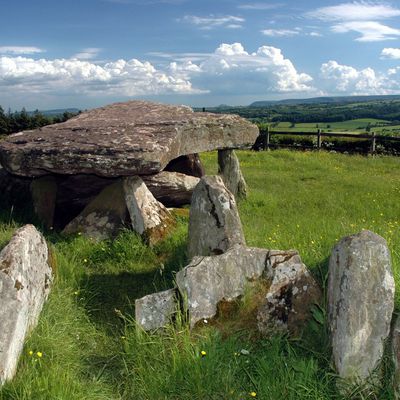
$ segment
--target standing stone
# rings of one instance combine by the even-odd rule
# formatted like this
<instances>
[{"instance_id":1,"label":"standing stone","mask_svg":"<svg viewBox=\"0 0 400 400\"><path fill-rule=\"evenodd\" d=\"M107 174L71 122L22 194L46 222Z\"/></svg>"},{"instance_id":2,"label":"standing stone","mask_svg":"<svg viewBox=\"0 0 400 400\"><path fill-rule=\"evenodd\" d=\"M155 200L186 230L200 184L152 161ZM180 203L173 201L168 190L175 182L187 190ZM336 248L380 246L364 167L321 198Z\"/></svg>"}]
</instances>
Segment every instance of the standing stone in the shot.
<instances>
[{"instance_id":1,"label":"standing stone","mask_svg":"<svg viewBox=\"0 0 400 400\"><path fill-rule=\"evenodd\" d=\"M189 217L189 242L188 251L189 259L195 256L207 256L223 253L235 244L245 245L245 240L239 215L234 197L225 186L221 177L217 176L205 176L200 181L193 193Z\"/></svg>"},{"instance_id":2,"label":"standing stone","mask_svg":"<svg viewBox=\"0 0 400 400\"><path fill-rule=\"evenodd\" d=\"M16 231L10 242L0 253L0 365L0 385L12 378L16 371L18 359L23 348L25 338L36 325L44 303L48 296L52 279L52 271L48 263L48 248L44 238L33 225L27 225Z\"/></svg>"},{"instance_id":3,"label":"standing stone","mask_svg":"<svg viewBox=\"0 0 400 400\"><path fill-rule=\"evenodd\" d=\"M328 302L328 316L332 342L334 364L340 377L350 382L354 382L366 380L374 369L379 365L383 352L384 340L388 337L394 304L394 281L391 266L390 252L384 239L371 231L365 230L357 234L343 238L334 248L329 263Z\"/></svg>"},{"instance_id":4,"label":"standing stone","mask_svg":"<svg viewBox=\"0 0 400 400\"><path fill-rule=\"evenodd\" d=\"M235 150L218 150L218 165L219 167L218 172L221 176L226 186L236 198L245 198L247 195L247 186L241 171L239 161L234 151Z\"/></svg>"},{"instance_id":5,"label":"standing stone","mask_svg":"<svg viewBox=\"0 0 400 400\"><path fill-rule=\"evenodd\" d=\"M106 187L85 207L83 211L64 228L63 233L67 234L80 233L97 240L101 240L116 236L125 223L127 212L122 182L123 181L119 180L118 181Z\"/></svg>"},{"instance_id":6,"label":"standing stone","mask_svg":"<svg viewBox=\"0 0 400 400\"><path fill-rule=\"evenodd\" d=\"M47 229L53 227L54 214L55 210L57 191L57 184L56 180L54 176L45 176L33 180L31 184L31 191L34 209L35 213L40 221Z\"/></svg>"},{"instance_id":7,"label":"standing stone","mask_svg":"<svg viewBox=\"0 0 400 400\"><path fill-rule=\"evenodd\" d=\"M262 303L258 308L257 314L258 328L260 332L266 335L279 331L284 332L288 331L293 334L299 334L304 326L306 321L310 319L312 306L319 303L322 297L322 293L313 277L301 260L297 251L285 251L271 250L268 255L268 259L266 265L265 275L271 279L271 283Z\"/></svg>"},{"instance_id":8,"label":"standing stone","mask_svg":"<svg viewBox=\"0 0 400 400\"><path fill-rule=\"evenodd\" d=\"M133 229L143 237L151 246L165 237L174 224L174 219L170 213L161 203L156 200L143 181L139 176L124 178L123 183L126 204L130 215Z\"/></svg>"},{"instance_id":9,"label":"standing stone","mask_svg":"<svg viewBox=\"0 0 400 400\"><path fill-rule=\"evenodd\" d=\"M148 295L135 301L135 318L137 322L145 331L154 330L165 327L170 322L172 317L178 311L179 307L176 297L176 289L170 289L168 290Z\"/></svg>"}]
</instances>

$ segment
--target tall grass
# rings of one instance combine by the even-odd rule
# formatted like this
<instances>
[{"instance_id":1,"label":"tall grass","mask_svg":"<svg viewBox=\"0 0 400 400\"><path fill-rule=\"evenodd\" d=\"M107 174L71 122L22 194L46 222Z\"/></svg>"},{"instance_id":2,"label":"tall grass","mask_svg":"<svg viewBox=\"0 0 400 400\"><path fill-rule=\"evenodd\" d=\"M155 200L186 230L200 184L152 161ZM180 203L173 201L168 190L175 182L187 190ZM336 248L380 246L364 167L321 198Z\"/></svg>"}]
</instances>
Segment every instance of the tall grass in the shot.
<instances>
[{"instance_id":1,"label":"tall grass","mask_svg":"<svg viewBox=\"0 0 400 400\"><path fill-rule=\"evenodd\" d=\"M116 240L97 243L78 235L66 238L51 233L45 234L54 252L57 273L54 287L36 328L27 340L15 379L1 388L0 399L49 399L66 400L85 399L162 400L250 399L255 392L256 398L269 400L292 399L392 399L389 362L385 362L386 373L381 387L369 392L357 387L350 396L341 396L336 389L336 378L332 369L323 307L314 309L314 317L301 338L279 336L261 338L245 330L206 326L191 333L184 321L158 335L146 334L136 327L133 316L135 299L149 293L173 286L174 273L186 265L187 217L180 216L176 231L166 240L152 249L145 246L136 234L123 230ZM276 249L296 248L322 285L326 282L327 263L331 249L339 238L366 228L373 230L387 239L392 253L396 282L400 284L400 215L399 211L400 179L399 159L388 157L371 158L336 154L277 151L273 152L238 152L244 174L249 185L249 198L238 205L248 245ZM0 229L0 246L6 243L16 226L30 219L12 219L8 210L2 210ZM202 155L208 174L216 173L216 153ZM398 293L395 307L400 306Z\"/></svg>"}]
</instances>

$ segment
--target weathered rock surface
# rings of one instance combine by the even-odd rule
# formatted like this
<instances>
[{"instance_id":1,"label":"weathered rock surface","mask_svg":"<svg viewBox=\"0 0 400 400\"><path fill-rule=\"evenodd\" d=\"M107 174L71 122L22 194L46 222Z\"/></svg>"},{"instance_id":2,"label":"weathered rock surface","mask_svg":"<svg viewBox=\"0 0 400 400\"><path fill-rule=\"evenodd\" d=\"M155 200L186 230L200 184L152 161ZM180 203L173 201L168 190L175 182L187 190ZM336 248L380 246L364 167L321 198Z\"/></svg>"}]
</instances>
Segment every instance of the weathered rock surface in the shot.
<instances>
[{"instance_id":1,"label":"weathered rock surface","mask_svg":"<svg viewBox=\"0 0 400 400\"><path fill-rule=\"evenodd\" d=\"M35 212L38 218L43 224L47 228L53 227L53 223L55 210L57 191L57 184L56 180L54 176L45 176L33 180L31 184L31 191L34 209Z\"/></svg>"},{"instance_id":2,"label":"weathered rock surface","mask_svg":"<svg viewBox=\"0 0 400 400\"><path fill-rule=\"evenodd\" d=\"M174 224L174 219L170 213L161 203L157 201L148 189L143 181L139 176L124 178L123 183L126 205L127 205L133 229L138 233L151 245L164 238Z\"/></svg>"},{"instance_id":3,"label":"weathered rock surface","mask_svg":"<svg viewBox=\"0 0 400 400\"><path fill-rule=\"evenodd\" d=\"M399 315L396 315L394 321L392 325L391 340L391 346L392 358L394 366L393 377L393 387L396 397L394 398L398 399L400 395L400 319Z\"/></svg>"},{"instance_id":4,"label":"weathered rock surface","mask_svg":"<svg viewBox=\"0 0 400 400\"><path fill-rule=\"evenodd\" d=\"M218 164L219 166L218 173L222 178L228 190L237 198L245 198L247 195L247 186L241 171L239 161L234 151L235 150L219 150L218 153Z\"/></svg>"},{"instance_id":5,"label":"weathered rock surface","mask_svg":"<svg viewBox=\"0 0 400 400\"><path fill-rule=\"evenodd\" d=\"M394 281L391 266L390 253L385 240L371 231L365 231L343 238L334 248L329 263L328 302L328 317L332 343L334 363L339 376L349 381L365 380L379 364L383 353L383 341L388 337L394 304Z\"/></svg>"},{"instance_id":6,"label":"weathered rock surface","mask_svg":"<svg viewBox=\"0 0 400 400\"><path fill-rule=\"evenodd\" d=\"M101 240L116 236L125 223L127 214L127 206L125 202L125 198L122 181L119 180L105 188L87 205L83 211L64 228L63 233L67 234L80 233L97 240Z\"/></svg>"},{"instance_id":7,"label":"weathered rock surface","mask_svg":"<svg viewBox=\"0 0 400 400\"><path fill-rule=\"evenodd\" d=\"M235 244L245 245L245 240L239 215L234 197L226 188L220 176L204 176L194 190L191 204L189 222L189 238L188 253L189 259L197 255L205 256L223 253Z\"/></svg>"},{"instance_id":8,"label":"weathered rock surface","mask_svg":"<svg viewBox=\"0 0 400 400\"><path fill-rule=\"evenodd\" d=\"M0 385L12 378L16 371L18 359L21 353L26 336L36 325L44 303L49 293L52 280L52 271L48 263L48 247L42 235L31 225L27 225L17 230L9 243L0 253L0 316L1 320L0 339Z\"/></svg>"},{"instance_id":9,"label":"weathered rock surface","mask_svg":"<svg viewBox=\"0 0 400 400\"><path fill-rule=\"evenodd\" d=\"M310 319L311 307L321 301L322 293L313 277L301 260L299 254L295 251L269 251L265 272L266 276L271 280L271 284L267 292L263 303L259 306L257 314L258 326L259 331L265 334L278 331L288 331L294 334L298 334L304 326L305 322Z\"/></svg>"},{"instance_id":10,"label":"weathered rock surface","mask_svg":"<svg viewBox=\"0 0 400 400\"><path fill-rule=\"evenodd\" d=\"M298 332L309 317L311 304L320 301L320 292L314 280L302 262L297 252L293 251L272 251L235 245L222 255L205 257L195 257L189 265L177 273L176 278L177 285L183 299L187 301L190 323L192 327L199 321L216 317L218 305L221 301L230 302L243 295L248 284L257 280L264 280L265 297L262 301L254 318L258 320L258 329L265 334L269 334L278 330L288 330L292 332Z\"/></svg>"},{"instance_id":11,"label":"weathered rock surface","mask_svg":"<svg viewBox=\"0 0 400 400\"><path fill-rule=\"evenodd\" d=\"M205 175L205 171L199 156L198 154L188 154L190 155L181 156L169 162L167 166L165 167L164 171L175 172L183 173L183 174L200 178Z\"/></svg>"},{"instance_id":12,"label":"weathered rock surface","mask_svg":"<svg viewBox=\"0 0 400 400\"><path fill-rule=\"evenodd\" d=\"M258 136L258 128L243 118L233 115L205 113L194 113L190 107L166 105L142 101L131 101L124 103L118 103L85 112L63 123L46 126L36 130L17 133L9 136L0 142L0 162L11 173L27 177L46 175L50 173L65 174L94 174L105 177L113 177L154 174L163 170L170 161L180 156L218 149L243 148L251 147Z\"/></svg>"},{"instance_id":13,"label":"weathered rock surface","mask_svg":"<svg viewBox=\"0 0 400 400\"><path fill-rule=\"evenodd\" d=\"M135 318L138 324L146 331L159 329L165 327L170 321L179 308L179 305L176 298L176 289L170 289L168 290L148 295L135 301Z\"/></svg>"},{"instance_id":14,"label":"weathered rock surface","mask_svg":"<svg viewBox=\"0 0 400 400\"><path fill-rule=\"evenodd\" d=\"M178 207L186 204L190 204L192 195L195 187L199 183L200 179L196 177L183 174L181 173L163 171L157 174L144 176L142 177L147 187L156 199L164 205L168 207Z\"/></svg>"}]
</instances>

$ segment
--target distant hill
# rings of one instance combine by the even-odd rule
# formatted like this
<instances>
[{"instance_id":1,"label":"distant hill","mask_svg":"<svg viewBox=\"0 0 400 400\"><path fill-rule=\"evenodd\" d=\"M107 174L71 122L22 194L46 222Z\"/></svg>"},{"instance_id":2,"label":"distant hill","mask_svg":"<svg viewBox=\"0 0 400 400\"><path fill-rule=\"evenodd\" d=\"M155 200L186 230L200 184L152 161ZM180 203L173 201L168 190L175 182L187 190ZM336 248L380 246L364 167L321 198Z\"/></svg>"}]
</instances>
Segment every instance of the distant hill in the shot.
<instances>
[{"instance_id":1,"label":"distant hill","mask_svg":"<svg viewBox=\"0 0 400 400\"><path fill-rule=\"evenodd\" d=\"M54 116L61 115L65 112L72 113L78 113L80 110L76 108L63 108L65 109L61 109L43 110L39 110L40 113L46 116ZM30 115L32 115L36 112L34 111L28 111L29 116Z\"/></svg>"},{"instance_id":2,"label":"distant hill","mask_svg":"<svg viewBox=\"0 0 400 400\"><path fill-rule=\"evenodd\" d=\"M262 107L274 105L282 105L311 104L336 103L353 103L358 102L381 101L400 100L400 95L375 95L371 96L344 96L322 97L318 97L303 99L289 99L274 101L257 101L250 104L250 107Z\"/></svg>"}]
</instances>

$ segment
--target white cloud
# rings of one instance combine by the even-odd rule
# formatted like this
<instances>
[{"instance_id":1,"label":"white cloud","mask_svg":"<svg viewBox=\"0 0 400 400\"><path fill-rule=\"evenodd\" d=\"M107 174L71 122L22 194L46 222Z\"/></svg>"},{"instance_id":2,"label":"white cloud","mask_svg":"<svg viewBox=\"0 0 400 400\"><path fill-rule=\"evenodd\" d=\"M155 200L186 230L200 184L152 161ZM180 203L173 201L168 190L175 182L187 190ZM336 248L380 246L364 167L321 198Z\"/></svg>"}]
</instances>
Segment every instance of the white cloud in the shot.
<instances>
[{"instance_id":1,"label":"white cloud","mask_svg":"<svg viewBox=\"0 0 400 400\"><path fill-rule=\"evenodd\" d=\"M274 37L281 37L294 36L299 34L300 32L299 30L285 29L265 29L260 32L264 35Z\"/></svg>"},{"instance_id":2,"label":"white cloud","mask_svg":"<svg viewBox=\"0 0 400 400\"><path fill-rule=\"evenodd\" d=\"M362 42L369 42L389 40L393 40L400 36L400 30L389 26L378 21L400 16L400 9L392 7L390 4L381 2L361 1L355 1L332 6L319 8L306 14L307 17L314 18L324 21L332 22L331 31L335 33L343 33L356 32L360 34L355 40Z\"/></svg>"},{"instance_id":3,"label":"white cloud","mask_svg":"<svg viewBox=\"0 0 400 400\"><path fill-rule=\"evenodd\" d=\"M314 37L322 37L323 35L321 33L314 31L311 32L307 35Z\"/></svg>"},{"instance_id":4,"label":"white cloud","mask_svg":"<svg viewBox=\"0 0 400 400\"><path fill-rule=\"evenodd\" d=\"M251 3L247 4L242 4L237 6L237 8L247 10L269 10L278 8L282 6L282 3L269 3L271 4L263 3Z\"/></svg>"},{"instance_id":5,"label":"white cloud","mask_svg":"<svg viewBox=\"0 0 400 400\"><path fill-rule=\"evenodd\" d=\"M241 23L245 22L245 18L229 15L223 16L219 16L211 15L207 17L203 17L191 15L185 15L181 21L189 23L195 25L201 29L208 30L221 27L228 28L240 28L242 27Z\"/></svg>"},{"instance_id":6,"label":"white cloud","mask_svg":"<svg viewBox=\"0 0 400 400\"><path fill-rule=\"evenodd\" d=\"M0 54L14 54L16 55L41 53L46 51L37 47L29 46L0 46Z\"/></svg>"},{"instance_id":7,"label":"white cloud","mask_svg":"<svg viewBox=\"0 0 400 400\"><path fill-rule=\"evenodd\" d=\"M90 60L96 58L101 50L100 48L85 48L80 52L76 54L71 57L72 59L85 60Z\"/></svg>"},{"instance_id":8,"label":"white cloud","mask_svg":"<svg viewBox=\"0 0 400 400\"><path fill-rule=\"evenodd\" d=\"M202 91L193 89L191 83L180 76L175 76L156 69L152 64L134 59L128 60L119 60L101 65L94 64L88 61L60 59L49 60L43 59L36 60L18 56L20 57L0 57L0 92L5 89L29 93L51 93L59 95L65 93L76 93L90 95L102 94L107 95L130 96L172 93L198 93Z\"/></svg>"},{"instance_id":9,"label":"white cloud","mask_svg":"<svg viewBox=\"0 0 400 400\"><path fill-rule=\"evenodd\" d=\"M378 20L382 20L393 17L400 16L400 9L394 8L390 4L365 1L355 1L353 2L345 3L334 6L322 7L310 12L306 14L306 16L319 19L325 21L359 21Z\"/></svg>"},{"instance_id":10,"label":"white cloud","mask_svg":"<svg viewBox=\"0 0 400 400\"><path fill-rule=\"evenodd\" d=\"M172 73L176 73L179 67L182 79L189 79L196 86L214 93L230 95L247 94L260 94L294 92L309 92L315 90L311 85L312 78L308 74L298 72L291 61L284 57L280 49L270 46L261 46L256 52L250 53L245 50L242 44L238 43L231 44L221 44L214 52L201 62L197 64L189 63L171 63Z\"/></svg>"},{"instance_id":11,"label":"white cloud","mask_svg":"<svg viewBox=\"0 0 400 400\"><path fill-rule=\"evenodd\" d=\"M400 59L400 48L384 48L381 53L381 58L386 59Z\"/></svg>"},{"instance_id":12,"label":"white cloud","mask_svg":"<svg viewBox=\"0 0 400 400\"><path fill-rule=\"evenodd\" d=\"M340 64L332 60L321 65L321 73L322 83L325 87L326 91L330 93L342 93L352 95L378 95L399 93L400 89L400 80L396 77L397 71L388 72L387 74L382 73L378 73L371 68L367 68L359 70L353 67Z\"/></svg>"},{"instance_id":13,"label":"white cloud","mask_svg":"<svg viewBox=\"0 0 400 400\"><path fill-rule=\"evenodd\" d=\"M358 41L365 42L370 42L396 39L396 37L400 36L400 29L396 29L382 24L378 22L372 21L351 21L338 24L331 27L332 31L338 33L345 33L353 31L357 32L362 35L354 40Z\"/></svg>"}]
</instances>

